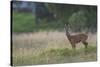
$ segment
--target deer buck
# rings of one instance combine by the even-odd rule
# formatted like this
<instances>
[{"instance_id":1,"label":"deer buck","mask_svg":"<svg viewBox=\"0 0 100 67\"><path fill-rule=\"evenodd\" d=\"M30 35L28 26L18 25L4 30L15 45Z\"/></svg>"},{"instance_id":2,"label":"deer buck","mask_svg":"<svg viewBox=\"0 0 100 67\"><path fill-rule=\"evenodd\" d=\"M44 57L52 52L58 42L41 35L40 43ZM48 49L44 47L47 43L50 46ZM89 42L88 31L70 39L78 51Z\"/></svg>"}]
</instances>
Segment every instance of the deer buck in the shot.
<instances>
[{"instance_id":1,"label":"deer buck","mask_svg":"<svg viewBox=\"0 0 100 67\"><path fill-rule=\"evenodd\" d=\"M86 49L88 45L88 42L86 40L88 39L88 35L84 34L85 33L81 33L74 35L70 35L70 33L68 31L68 27L66 25L65 23L65 25L66 35L68 39L71 44L72 48L76 49L74 48L76 48L76 44L82 42Z\"/></svg>"}]
</instances>

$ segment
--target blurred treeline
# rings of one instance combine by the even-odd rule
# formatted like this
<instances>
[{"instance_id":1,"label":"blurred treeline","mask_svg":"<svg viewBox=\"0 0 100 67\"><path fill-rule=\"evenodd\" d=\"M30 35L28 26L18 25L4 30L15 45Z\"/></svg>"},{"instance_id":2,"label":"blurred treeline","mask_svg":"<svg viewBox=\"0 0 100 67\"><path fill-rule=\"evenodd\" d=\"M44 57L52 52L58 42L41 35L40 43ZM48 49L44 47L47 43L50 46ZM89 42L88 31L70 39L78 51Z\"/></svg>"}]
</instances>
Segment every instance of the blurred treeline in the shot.
<instances>
[{"instance_id":1,"label":"blurred treeline","mask_svg":"<svg viewBox=\"0 0 100 67\"><path fill-rule=\"evenodd\" d=\"M69 4L65 4L49 3L41 3L37 2L19 1L12 1L12 20L13 28L13 32L29 32L42 31L47 30L45 31L52 30L57 30L61 31L64 30L64 24L68 24L68 26L70 29L70 31L77 32L81 32L83 31L90 32L94 33L97 32L97 6L89 5L79 5Z\"/></svg>"}]
</instances>

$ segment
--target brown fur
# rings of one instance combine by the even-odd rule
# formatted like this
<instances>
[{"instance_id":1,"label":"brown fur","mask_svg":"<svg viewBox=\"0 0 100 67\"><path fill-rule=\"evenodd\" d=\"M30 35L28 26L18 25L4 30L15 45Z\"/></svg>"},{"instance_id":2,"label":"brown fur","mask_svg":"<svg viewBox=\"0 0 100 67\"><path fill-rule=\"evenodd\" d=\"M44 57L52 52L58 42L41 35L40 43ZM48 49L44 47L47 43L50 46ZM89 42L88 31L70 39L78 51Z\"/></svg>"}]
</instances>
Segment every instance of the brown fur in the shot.
<instances>
[{"instance_id":1,"label":"brown fur","mask_svg":"<svg viewBox=\"0 0 100 67\"><path fill-rule=\"evenodd\" d=\"M82 33L74 35L70 35L70 34L67 29L66 25L65 24L66 34L66 35L72 46L72 48L76 48L76 44L82 42L84 45L86 49L88 45L88 42L86 41L88 38L88 36L86 34Z\"/></svg>"}]
</instances>

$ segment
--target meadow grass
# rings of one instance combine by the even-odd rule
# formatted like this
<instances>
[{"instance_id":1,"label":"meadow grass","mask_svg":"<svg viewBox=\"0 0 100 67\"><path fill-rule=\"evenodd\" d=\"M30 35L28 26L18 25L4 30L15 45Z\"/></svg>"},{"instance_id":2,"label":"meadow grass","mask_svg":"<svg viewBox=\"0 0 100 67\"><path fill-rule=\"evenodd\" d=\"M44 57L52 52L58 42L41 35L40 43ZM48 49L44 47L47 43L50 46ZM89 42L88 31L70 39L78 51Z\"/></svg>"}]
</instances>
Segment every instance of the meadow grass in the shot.
<instances>
[{"instance_id":1,"label":"meadow grass","mask_svg":"<svg viewBox=\"0 0 100 67\"><path fill-rule=\"evenodd\" d=\"M80 44L82 43L77 44L77 49L75 50L72 49L70 44L66 37L64 32L60 32L57 31L53 32L43 32L29 33L17 34L13 34L13 54L12 52L13 60L12 58L13 62L13 65L30 65L45 64L49 64L64 63L81 62L96 61L97 59L97 50L96 39L96 35L89 34L89 38L88 39L89 45L87 49L84 48L84 45Z\"/></svg>"}]
</instances>

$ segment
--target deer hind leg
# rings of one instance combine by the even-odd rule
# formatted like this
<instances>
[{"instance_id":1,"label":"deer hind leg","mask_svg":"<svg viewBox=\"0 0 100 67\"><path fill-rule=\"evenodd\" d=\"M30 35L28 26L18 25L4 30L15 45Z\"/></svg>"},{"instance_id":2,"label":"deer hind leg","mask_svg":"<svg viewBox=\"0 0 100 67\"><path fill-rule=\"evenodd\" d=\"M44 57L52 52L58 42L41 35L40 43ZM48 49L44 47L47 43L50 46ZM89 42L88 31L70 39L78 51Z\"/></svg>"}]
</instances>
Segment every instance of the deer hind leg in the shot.
<instances>
[{"instance_id":1,"label":"deer hind leg","mask_svg":"<svg viewBox=\"0 0 100 67\"><path fill-rule=\"evenodd\" d=\"M73 49L76 49L76 45L72 43L71 44Z\"/></svg>"},{"instance_id":2,"label":"deer hind leg","mask_svg":"<svg viewBox=\"0 0 100 67\"><path fill-rule=\"evenodd\" d=\"M86 49L88 45L88 42L84 41L86 42L82 42L84 45Z\"/></svg>"}]
</instances>

